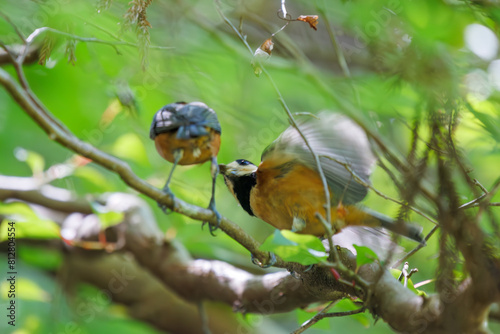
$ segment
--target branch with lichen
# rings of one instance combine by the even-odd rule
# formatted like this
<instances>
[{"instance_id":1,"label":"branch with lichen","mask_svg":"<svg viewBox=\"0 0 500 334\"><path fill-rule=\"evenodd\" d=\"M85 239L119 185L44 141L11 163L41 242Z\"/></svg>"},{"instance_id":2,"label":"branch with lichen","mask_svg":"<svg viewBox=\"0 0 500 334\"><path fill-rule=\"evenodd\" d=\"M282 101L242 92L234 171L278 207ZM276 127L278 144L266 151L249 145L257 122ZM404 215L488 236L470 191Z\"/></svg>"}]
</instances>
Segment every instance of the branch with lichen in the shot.
<instances>
[{"instance_id":1,"label":"branch with lichen","mask_svg":"<svg viewBox=\"0 0 500 334\"><path fill-rule=\"evenodd\" d=\"M114 238L120 238L120 234L112 231L124 230L123 239L124 249L132 253L140 265L147 269L164 285L186 300L194 302L209 300L224 303L231 306L236 312L248 313L272 314L290 311L317 302L335 301L357 293L356 288L343 283L334 279L327 268L317 267L302 273L300 279L283 271L262 275L254 275L224 262L214 260L192 259L185 248L174 240L170 241L164 240L163 234L157 227L148 204L134 195L129 194L113 193L98 200L110 210L116 210L111 203L119 202L125 218L121 224L110 227L107 231L110 241ZM383 270L377 263L363 266L359 269L359 277L373 285L371 289L370 303L365 308L380 316L392 326L400 330L416 331L420 323L408 326L414 317L423 318L428 314L439 311L439 295L434 295L426 298L416 295L397 282L388 271ZM81 220L80 225L89 222L85 219L91 210L90 204L78 199L59 198L48 189L41 191L37 188L37 181L32 178L2 177L0 185L0 199L16 199L43 206L52 210L71 213L72 224L65 225L66 218L54 218L65 228L79 229L75 221ZM69 266L73 273L78 273L78 279L106 288L109 281L109 270L102 270L101 265L109 269L110 263L115 263L112 268L120 267L116 253L101 256L102 261L96 262L95 253L91 260L86 260L82 252L69 252ZM310 320L309 326L325 317L346 316L364 311L364 307L354 312L327 313L328 307ZM348 250L341 249L341 258L343 263L351 268L355 265L355 258ZM90 271L84 269L98 265L99 270ZM310 327L306 325L300 328L298 333ZM122 300L123 295L118 295L116 300ZM17 189L20 185L24 185L23 189ZM133 300L131 294L127 302ZM60 191L52 191L56 195ZM89 237L98 238L94 235Z\"/></svg>"}]
</instances>

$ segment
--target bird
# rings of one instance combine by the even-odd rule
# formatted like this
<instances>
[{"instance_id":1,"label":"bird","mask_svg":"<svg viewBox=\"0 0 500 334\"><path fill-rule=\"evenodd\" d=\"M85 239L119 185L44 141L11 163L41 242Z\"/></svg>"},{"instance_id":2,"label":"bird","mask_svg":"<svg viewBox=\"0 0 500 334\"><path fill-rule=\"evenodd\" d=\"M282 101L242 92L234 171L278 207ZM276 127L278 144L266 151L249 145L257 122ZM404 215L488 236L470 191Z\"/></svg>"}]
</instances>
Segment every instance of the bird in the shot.
<instances>
[{"instance_id":1,"label":"bird","mask_svg":"<svg viewBox=\"0 0 500 334\"><path fill-rule=\"evenodd\" d=\"M260 219L280 230L285 229L301 234L309 234L321 237L327 235L324 225L318 215L326 218L326 196L324 184L316 161L317 157L329 190L331 210L331 223L333 233L337 233L347 226L365 226L377 228L382 227L407 237L421 243L425 243L420 226L404 222L396 223L393 219L359 204L367 196L369 179L376 161L365 131L351 119L341 113L323 112L316 116L311 116L297 123L297 128L290 126L262 152L261 162L258 166L245 159L238 159L228 164L220 164L219 168L228 189L247 213ZM359 183L353 175L363 181Z\"/></svg>"},{"instance_id":2,"label":"bird","mask_svg":"<svg viewBox=\"0 0 500 334\"><path fill-rule=\"evenodd\" d=\"M213 227L210 225L211 234L218 226L220 222L221 216L216 209L215 202L215 191L216 177L219 172L217 160L217 156L220 146L221 127L215 111L202 102L177 102L166 105L156 112L153 118L150 129L150 138L154 140L156 149L160 156L173 164L173 165L163 190L167 194L174 197L169 187L174 170L177 165L186 165L201 164L207 161L211 160L212 189L210 202L208 208L213 211L217 219L217 226ZM165 207L159 204L162 209L166 211Z\"/></svg>"}]
</instances>

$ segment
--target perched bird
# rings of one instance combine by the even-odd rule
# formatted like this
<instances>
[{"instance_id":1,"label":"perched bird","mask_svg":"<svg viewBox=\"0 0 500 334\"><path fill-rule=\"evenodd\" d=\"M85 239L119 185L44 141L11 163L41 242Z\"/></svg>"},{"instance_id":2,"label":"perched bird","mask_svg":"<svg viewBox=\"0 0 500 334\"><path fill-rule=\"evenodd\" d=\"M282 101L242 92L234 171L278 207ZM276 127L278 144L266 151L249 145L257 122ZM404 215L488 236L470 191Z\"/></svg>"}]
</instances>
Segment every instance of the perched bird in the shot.
<instances>
[{"instance_id":1,"label":"perched bird","mask_svg":"<svg viewBox=\"0 0 500 334\"><path fill-rule=\"evenodd\" d=\"M181 102L176 102L165 106L155 113L150 130L150 138L155 141L155 145L158 152L165 160L174 163L165 185L163 191L173 197L173 195L169 188L169 184L174 170L178 164L183 165L201 164L209 160L211 161L212 191L210 203L208 207L213 211L219 221L221 216L217 211L215 207L215 183L218 172L217 156L220 146L220 141L221 127L215 111L202 102L193 102L189 103ZM211 226L211 233L214 229Z\"/></svg>"},{"instance_id":2,"label":"perched bird","mask_svg":"<svg viewBox=\"0 0 500 334\"><path fill-rule=\"evenodd\" d=\"M240 159L225 165L218 165L228 188L246 212L263 220L278 229L287 229L298 233L324 236L326 231L316 213L326 217L324 186L318 170L315 158L297 129L291 126L284 131L274 142L265 149L262 155L262 161L258 167L247 160ZM424 244L420 226L406 223L397 223L390 218L357 204L366 196L371 172L376 160L372 152L365 132L348 117L334 113L320 113L321 119L311 117L297 125L318 158L329 188L331 203L331 220L333 232L339 232L344 226L356 226L383 227ZM365 185L357 182L353 177L353 173L361 179Z\"/></svg>"}]
</instances>

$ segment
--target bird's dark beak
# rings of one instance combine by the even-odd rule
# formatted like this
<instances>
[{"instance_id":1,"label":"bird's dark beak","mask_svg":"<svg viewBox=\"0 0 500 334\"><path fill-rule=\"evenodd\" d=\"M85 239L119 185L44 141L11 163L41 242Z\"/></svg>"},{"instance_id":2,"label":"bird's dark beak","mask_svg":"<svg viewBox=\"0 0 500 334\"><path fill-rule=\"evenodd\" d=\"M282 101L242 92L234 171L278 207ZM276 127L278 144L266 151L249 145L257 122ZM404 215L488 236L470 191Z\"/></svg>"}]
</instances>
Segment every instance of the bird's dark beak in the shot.
<instances>
[{"instance_id":1,"label":"bird's dark beak","mask_svg":"<svg viewBox=\"0 0 500 334\"><path fill-rule=\"evenodd\" d=\"M220 174L225 175L227 171L227 168L225 164L220 164L218 165Z\"/></svg>"}]
</instances>

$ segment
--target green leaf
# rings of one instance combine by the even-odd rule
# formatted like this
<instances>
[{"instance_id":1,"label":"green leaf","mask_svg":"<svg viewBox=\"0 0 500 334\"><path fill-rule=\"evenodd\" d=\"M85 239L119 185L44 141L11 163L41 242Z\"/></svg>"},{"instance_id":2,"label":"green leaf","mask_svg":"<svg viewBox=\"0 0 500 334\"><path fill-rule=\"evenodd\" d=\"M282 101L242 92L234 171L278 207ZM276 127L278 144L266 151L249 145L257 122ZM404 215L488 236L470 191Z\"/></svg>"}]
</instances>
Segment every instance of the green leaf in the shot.
<instances>
[{"instance_id":1,"label":"green leaf","mask_svg":"<svg viewBox=\"0 0 500 334\"><path fill-rule=\"evenodd\" d=\"M101 171L90 165L86 165L76 169L73 175L77 177L91 182L96 185L102 189L113 189L109 181L101 172Z\"/></svg>"},{"instance_id":2,"label":"green leaf","mask_svg":"<svg viewBox=\"0 0 500 334\"><path fill-rule=\"evenodd\" d=\"M260 248L262 250L272 252L279 256L286 261L296 262L305 265L315 264L326 260L327 256L322 242L316 237L309 235L300 235L287 230L277 231L266 239Z\"/></svg>"},{"instance_id":3,"label":"green leaf","mask_svg":"<svg viewBox=\"0 0 500 334\"><path fill-rule=\"evenodd\" d=\"M120 223L124 220L124 213L122 212L108 211L105 206L103 206L95 202L92 202L91 205L93 212L98 216L101 223L101 229L103 229L116 225Z\"/></svg>"},{"instance_id":4,"label":"green leaf","mask_svg":"<svg viewBox=\"0 0 500 334\"><path fill-rule=\"evenodd\" d=\"M115 142L112 147L112 153L121 158L128 159L133 161L141 165L147 164L148 160L146 152L143 143L137 135L133 133L126 133L118 138Z\"/></svg>"},{"instance_id":5,"label":"green leaf","mask_svg":"<svg viewBox=\"0 0 500 334\"><path fill-rule=\"evenodd\" d=\"M109 211L111 212L97 214L101 222L103 228L106 228L111 226L116 225L122 222L124 218L124 213L122 212L113 212Z\"/></svg>"},{"instance_id":6,"label":"green leaf","mask_svg":"<svg viewBox=\"0 0 500 334\"><path fill-rule=\"evenodd\" d=\"M54 222L50 220L40 218L26 203L15 202L11 203L0 203L0 214L9 217L2 222L0 229L0 241L5 241L9 237L8 233L14 232L8 230L12 227L7 223L14 222L15 234L15 238L27 238L44 239L59 238L60 227Z\"/></svg>"},{"instance_id":7,"label":"green leaf","mask_svg":"<svg viewBox=\"0 0 500 334\"><path fill-rule=\"evenodd\" d=\"M368 247L364 246L353 245L353 246L356 250L357 255L356 256L356 260L357 268L359 268L363 265L372 263L379 259L376 253Z\"/></svg>"},{"instance_id":8,"label":"green leaf","mask_svg":"<svg viewBox=\"0 0 500 334\"><path fill-rule=\"evenodd\" d=\"M43 156L35 152L24 149L25 148L17 147L15 153L16 158L20 161L24 161L29 166L31 170L33 175L36 175L42 173L44 169L45 163Z\"/></svg>"},{"instance_id":9,"label":"green leaf","mask_svg":"<svg viewBox=\"0 0 500 334\"><path fill-rule=\"evenodd\" d=\"M20 259L29 264L46 270L55 270L60 267L63 260L62 255L60 252L52 249L32 246L28 245L24 245L21 247L17 248L17 252Z\"/></svg>"},{"instance_id":10,"label":"green leaf","mask_svg":"<svg viewBox=\"0 0 500 334\"><path fill-rule=\"evenodd\" d=\"M49 302L51 297L49 293L40 287L35 281L21 277L16 277L15 281L16 289L16 299L29 300L45 302ZM0 287L0 292L3 296L7 296L10 287L10 283L8 279L2 281Z\"/></svg>"}]
</instances>

